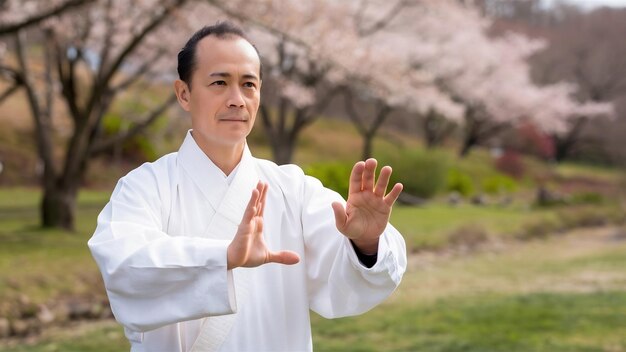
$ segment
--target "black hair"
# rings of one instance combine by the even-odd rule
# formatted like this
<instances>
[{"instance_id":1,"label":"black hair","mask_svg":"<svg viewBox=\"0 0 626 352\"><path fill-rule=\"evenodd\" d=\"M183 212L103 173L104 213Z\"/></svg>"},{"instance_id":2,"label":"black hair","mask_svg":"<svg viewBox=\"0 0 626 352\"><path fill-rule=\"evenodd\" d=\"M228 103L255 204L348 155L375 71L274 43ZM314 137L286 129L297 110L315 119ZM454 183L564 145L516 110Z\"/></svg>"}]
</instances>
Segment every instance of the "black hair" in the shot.
<instances>
[{"instance_id":1,"label":"black hair","mask_svg":"<svg viewBox=\"0 0 626 352\"><path fill-rule=\"evenodd\" d=\"M190 90L191 86L192 74L196 67L196 50L198 42L205 37L212 35L222 39L227 39L232 36L239 37L249 42L254 48L260 60L260 55L258 50L254 44L252 44L240 27L228 21L223 21L211 26L205 26L193 34L182 49L178 52L178 62L177 69L179 78L187 84ZM262 65L261 63L259 75L259 78L262 79Z\"/></svg>"}]
</instances>

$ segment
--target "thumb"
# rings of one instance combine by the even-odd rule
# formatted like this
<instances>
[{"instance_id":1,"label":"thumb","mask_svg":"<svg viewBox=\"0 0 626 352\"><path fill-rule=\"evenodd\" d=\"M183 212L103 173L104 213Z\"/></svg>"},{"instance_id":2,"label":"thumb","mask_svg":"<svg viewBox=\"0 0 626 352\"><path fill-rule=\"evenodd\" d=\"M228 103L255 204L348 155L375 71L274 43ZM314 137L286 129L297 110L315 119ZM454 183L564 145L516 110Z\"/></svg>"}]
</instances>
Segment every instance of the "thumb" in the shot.
<instances>
[{"instance_id":1,"label":"thumb","mask_svg":"<svg viewBox=\"0 0 626 352\"><path fill-rule=\"evenodd\" d=\"M341 233L343 229L344 228L347 221L347 215L345 210L342 204L338 202L334 202L333 201L332 206L334 212L337 230L338 229Z\"/></svg>"},{"instance_id":2,"label":"thumb","mask_svg":"<svg viewBox=\"0 0 626 352\"><path fill-rule=\"evenodd\" d=\"M292 265L298 263L300 259L297 253L290 251L280 251L278 252L269 252L268 254L267 263L277 263L281 264Z\"/></svg>"}]
</instances>

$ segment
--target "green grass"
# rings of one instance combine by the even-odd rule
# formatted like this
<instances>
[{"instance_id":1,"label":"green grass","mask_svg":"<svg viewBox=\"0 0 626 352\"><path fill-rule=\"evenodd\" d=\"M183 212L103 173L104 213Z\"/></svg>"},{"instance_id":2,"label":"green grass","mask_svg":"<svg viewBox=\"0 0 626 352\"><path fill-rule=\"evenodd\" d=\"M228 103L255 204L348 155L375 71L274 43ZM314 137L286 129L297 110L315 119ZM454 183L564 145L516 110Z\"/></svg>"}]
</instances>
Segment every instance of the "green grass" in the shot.
<instances>
[{"instance_id":1,"label":"green grass","mask_svg":"<svg viewBox=\"0 0 626 352\"><path fill-rule=\"evenodd\" d=\"M497 295L489 294L441 299L428 304L417 302L412 304L388 306L383 309L377 309L361 317L340 319L331 324L318 317L314 318L315 333L314 338L315 350L326 351L474 351L478 352L497 351L600 351L610 347L617 351L626 348L626 292L595 292L579 294L537 293L521 295Z\"/></svg>"},{"instance_id":2,"label":"green grass","mask_svg":"<svg viewBox=\"0 0 626 352\"><path fill-rule=\"evenodd\" d=\"M95 229L96 217L108 198L108 192L85 191L80 193L78 203L76 229L75 233L61 230L40 228L37 209L40 194L39 190L24 188L16 189L0 189L0 300L10 300L21 294L25 294L36 303L42 303L51 298L62 295L85 294L92 292L93 287L102 287L99 273L87 247L87 241Z\"/></svg>"},{"instance_id":3,"label":"green grass","mask_svg":"<svg viewBox=\"0 0 626 352\"><path fill-rule=\"evenodd\" d=\"M614 238L612 230L585 231L565 237L550 237L543 240L509 244L466 256L450 257L425 254L411 258L402 285L384 304L359 317L326 320L314 314L312 320L315 351L626 351L626 260L626 241ZM85 243L95 228L96 217L109 195L109 191L92 191L80 193L77 232L38 229L37 206L39 192L31 188L0 189L0 301L5 302L25 293L35 303L44 303L52 298L70 295L100 295L104 293L99 274ZM492 237L512 234L529 221L544 218L556 218L558 209L533 209L514 205L507 207L459 205L455 208L437 202L424 207L395 207L392 220L405 236L410 248L430 248L445 245L450 231L472 224L483 227ZM47 334L32 344L0 345L0 349L13 352L56 351L119 351L129 349L121 328L111 321Z\"/></svg>"},{"instance_id":4,"label":"green grass","mask_svg":"<svg viewBox=\"0 0 626 352\"><path fill-rule=\"evenodd\" d=\"M618 181L625 176L625 170L622 170L600 166L574 163L567 163L559 164L555 167L558 174L564 177L584 177L611 182L615 182Z\"/></svg>"},{"instance_id":5,"label":"green grass","mask_svg":"<svg viewBox=\"0 0 626 352\"><path fill-rule=\"evenodd\" d=\"M493 236L512 236L524 224L538 218L547 218L554 217L554 211L549 209L525 209L518 207L504 207L463 205L455 207L442 204L435 204L424 207L395 207L392 214L391 222L404 236L407 242L407 247L414 250L443 247L448 244L448 234L455 229L472 224L482 228Z\"/></svg>"},{"instance_id":6,"label":"green grass","mask_svg":"<svg viewBox=\"0 0 626 352\"><path fill-rule=\"evenodd\" d=\"M36 343L32 344L25 344L8 347L2 350L8 352L111 352L128 351L130 347L128 342L124 336L123 331L118 325L108 320L107 322L95 324L86 328L82 327L77 329L68 329L64 331L58 331L49 334Z\"/></svg>"},{"instance_id":7,"label":"green grass","mask_svg":"<svg viewBox=\"0 0 626 352\"><path fill-rule=\"evenodd\" d=\"M613 230L588 230L559 238L515 244L496 251L481 252L471 256L450 257L414 257L399 289L386 303L361 316L328 321L314 314L313 319L315 349L323 351L583 351L624 351L626 346L626 274L622 271L626 260L626 241L612 241Z\"/></svg>"}]
</instances>

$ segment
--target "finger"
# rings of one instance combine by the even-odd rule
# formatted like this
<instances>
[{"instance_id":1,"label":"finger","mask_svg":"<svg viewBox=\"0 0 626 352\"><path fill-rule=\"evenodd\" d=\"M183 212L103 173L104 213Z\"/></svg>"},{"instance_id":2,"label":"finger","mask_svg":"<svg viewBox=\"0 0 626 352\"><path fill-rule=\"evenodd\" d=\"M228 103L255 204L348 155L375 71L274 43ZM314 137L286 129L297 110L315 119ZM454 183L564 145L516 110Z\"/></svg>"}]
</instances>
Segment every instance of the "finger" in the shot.
<instances>
[{"instance_id":1,"label":"finger","mask_svg":"<svg viewBox=\"0 0 626 352\"><path fill-rule=\"evenodd\" d=\"M361 161L354 164L351 174L349 184L349 194L359 192L362 190L362 183L363 173L365 166L365 162Z\"/></svg>"},{"instance_id":2,"label":"finger","mask_svg":"<svg viewBox=\"0 0 626 352\"><path fill-rule=\"evenodd\" d=\"M385 166L381 169L374 191L375 195L382 197L385 195L388 185L392 171L391 167L387 166Z\"/></svg>"},{"instance_id":3,"label":"finger","mask_svg":"<svg viewBox=\"0 0 626 352\"><path fill-rule=\"evenodd\" d=\"M269 186L266 182L265 184L264 182L263 187L260 197L259 204L259 208L257 211L257 215L262 217L263 216L266 202L267 191L268 191Z\"/></svg>"},{"instance_id":4,"label":"finger","mask_svg":"<svg viewBox=\"0 0 626 352\"><path fill-rule=\"evenodd\" d=\"M383 198L384 202L389 206L393 206L394 202L395 203L403 189L403 185L400 183L396 183L393 187L391 191Z\"/></svg>"},{"instance_id":5,"label":"finger","mask_svg":"<svg viewBox=\"0 0 626 352\"><path fill-rule=\"evenodd\" d=\"M259 196L259 191L255 188L252 192L252 194L243 216L241 223L243 224L245 223L249 223L255 215L256 213L256 204L258 200Z\"/></svg>"},{"instance_id":6,"label":"finger","mask_svg":"<svg viewBox=\"0 0 626 352\"><path fill-rule=\"evenodd\" d=\"M292 265L298 263L300 259L297 253L290 251L280 251L276 252L268 252L267 263L277 263L281 264Z\"/></svg>"},{"instance_id":7,"label":"finger","mask_svg":"<svg viewBox=\"0 0 626 352\"><path fill-rule=\"evenodd\" d=\"M336 225L337 229L342 233L347 221L347 215L345 210L342 204L338 202L333 202L331 205L333 209L335 217Z\"/></svg>"},{"instance_id":8,"label":"finger","mask_svg":"<svg viewBox=\"0 0 626 352\"><path fill-rule=\"evenodd\" d=\"M259 195L259 196L256 201L256 203L255 205L258 210L260 204L259 203L263 193L264 184L260 181L258 181L258 182L255 189L258 191Z\"/></svg>"},{"instance_id":9,"label":"finger","mask_svg":"<svg viewBox=\"0 0 626 352\"><path fill-rule=\"evenodd\" d=\"M372 191L374 187L375 175L377 163L376 159L370 158L365 161L365 166L363 174L362 189L364 191Z\"/></svg>"}]
</instances>

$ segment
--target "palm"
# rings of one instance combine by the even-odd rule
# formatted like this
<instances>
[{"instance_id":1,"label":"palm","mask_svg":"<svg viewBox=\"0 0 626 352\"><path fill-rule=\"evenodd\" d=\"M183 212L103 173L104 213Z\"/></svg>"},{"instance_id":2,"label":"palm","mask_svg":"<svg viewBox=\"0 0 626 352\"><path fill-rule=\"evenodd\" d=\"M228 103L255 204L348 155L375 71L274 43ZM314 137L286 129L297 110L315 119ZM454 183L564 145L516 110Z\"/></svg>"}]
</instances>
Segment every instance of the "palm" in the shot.
<instances>
[{"instance_id":1,"label":"palm","mask_svg":"<svg viewBox=\"0 0 626 352\"><path fill-rule=\"evenodd\" d=\"M392 207L402 190L402 184L396 184L389 193L385 195L391 174L391 168L387 166L382 168L377 181L375 183L376 159L368 159L367 161L355 164L350 177L350 189L345 211L340 203L333 203L338 230L359 245L359 243L366 245L378 243L378 238L384 230L388 222Z\"/></svg>"},{"instance_id":2,"label":"palm","mask_svg":"<svg viewBox=\"0 0 626 352\"><path fill-rule=\"evenodd\" d=\"M285 264L296 264L300 259L296 253L289 251L285 251L273 252L269 250L265 243L263 235L263 216L268 185L259 182L256 189L254 190L236 234L228 248L227 258L228 262L228 269L232 269L238 267L254 267L273 262Z\"/></svg>"}]
</instances>

